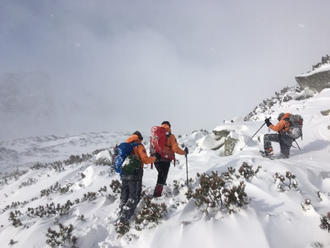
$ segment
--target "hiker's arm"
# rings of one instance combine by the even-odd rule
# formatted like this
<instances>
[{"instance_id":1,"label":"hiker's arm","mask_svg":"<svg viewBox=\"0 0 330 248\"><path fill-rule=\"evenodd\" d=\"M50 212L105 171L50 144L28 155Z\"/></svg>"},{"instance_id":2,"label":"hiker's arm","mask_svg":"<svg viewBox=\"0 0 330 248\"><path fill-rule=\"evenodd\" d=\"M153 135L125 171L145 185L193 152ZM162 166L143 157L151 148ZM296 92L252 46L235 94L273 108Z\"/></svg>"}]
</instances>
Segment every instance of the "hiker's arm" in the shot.
<instances>
[{"instance_id":1,"label":"hiker's arm","mask_svg":"<svg viewBox=\"0 0 330 248\"><path fill-rule=\"evenodd\" d=\"M144 146L140 145L137 148L137 152L140 159L143 164L150 164L155 162L156 158L154 157L148 157L145 149Z\"/></svg>"},{"instance_id":2,"label":"hiker's arm","mask_svg":"<svg viewBox=\"0 0 330 248\"><path fill-rule=\"evenodd\" d=\"M272 125L269 126L270 130L271 128L272 130L277 132L282 130L285 126L285 120L281 120L281 122L280 120L276 126Z\"/></svg>"},{"instance_id":3,"label":"hiker's arm","mask_svg":"<svg viewBox=\"0 0 330 248\"><path fill-rule=\"evenodd\" d=\"M172 135L170 136L170 140L172 151L176 153L181 155L185 155L186 153L179 147L175 137L176 136Z\"/></svg>"}]
</instances>

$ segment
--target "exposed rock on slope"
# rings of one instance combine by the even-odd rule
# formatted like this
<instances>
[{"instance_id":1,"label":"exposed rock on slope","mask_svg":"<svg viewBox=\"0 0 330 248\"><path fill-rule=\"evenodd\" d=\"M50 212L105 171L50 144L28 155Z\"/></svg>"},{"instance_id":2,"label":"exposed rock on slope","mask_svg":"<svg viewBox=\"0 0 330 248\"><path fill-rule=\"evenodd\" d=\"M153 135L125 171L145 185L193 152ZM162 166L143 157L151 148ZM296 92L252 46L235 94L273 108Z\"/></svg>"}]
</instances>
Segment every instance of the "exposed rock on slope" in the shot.
<instances>
[{"instance_id":1,"label":"exposed rock on slope","mask_svg":"<svg viewBox=\"0 0 330 248\"><path fill-rule=\"evenodd\" d=\"M300 87L305 88L309 88L315 90L319 92L323 90L325 88L330 88L330 56L328 55L324 57L322 57L322 61L316 65L312 66L312 71L296 76L296 80L300 86Z\"/></svg>"}]
</instances>

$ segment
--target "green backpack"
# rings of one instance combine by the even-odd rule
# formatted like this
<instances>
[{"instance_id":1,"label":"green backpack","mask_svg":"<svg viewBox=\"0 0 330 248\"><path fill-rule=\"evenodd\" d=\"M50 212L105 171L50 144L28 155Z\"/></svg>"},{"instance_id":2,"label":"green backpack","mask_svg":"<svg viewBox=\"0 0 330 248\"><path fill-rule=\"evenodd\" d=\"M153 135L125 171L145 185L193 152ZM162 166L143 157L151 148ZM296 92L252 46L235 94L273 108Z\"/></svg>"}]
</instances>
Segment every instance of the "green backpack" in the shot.
<instances>
[{"instance_id":1,"label":"green backpack","mask_svg":"<svg viewBox=\"0 0 330 248\"><path fill-rule=\"evenodd\" d=\"M122 173L128 175L132 175L136 173L141 167L142 165L141 161L136 157L138 156L132 155L128 155L124 161L122 165Z\"/></svg>"}]
</instances>

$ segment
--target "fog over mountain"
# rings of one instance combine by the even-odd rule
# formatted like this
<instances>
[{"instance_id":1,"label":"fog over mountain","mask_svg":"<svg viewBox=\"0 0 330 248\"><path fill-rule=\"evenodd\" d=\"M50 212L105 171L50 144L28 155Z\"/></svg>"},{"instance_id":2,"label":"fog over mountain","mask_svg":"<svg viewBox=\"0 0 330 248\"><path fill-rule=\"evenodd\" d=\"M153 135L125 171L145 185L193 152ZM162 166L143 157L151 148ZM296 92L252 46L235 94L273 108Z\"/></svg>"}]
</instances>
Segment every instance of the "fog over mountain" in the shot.
<instances>
[{"instance_id":1,"label":"fog over mountain","mask_svg":"<svg viewBox=\"0 0 330 248\"><path fill-rule=\"evenodd\" d=\"M224 119L246 114L255 104L282 87L295 84L294 76L309 70L311 63L315 63L322 56L329 53L330 27L328 12L330 5L328 1L281 1L265 2L260 0L248 1L174 1L156 2L147 0L137 1L109 1L105 0L91 1L72 1L2 0L0 11L0 118L1 124L0 139L4 139L49 134L73 134L92 131L141 130L148 134L150 127L164 120L170 120L176 133L186 133L194 129L211 128Z\"/></svg>"}]
</instances>

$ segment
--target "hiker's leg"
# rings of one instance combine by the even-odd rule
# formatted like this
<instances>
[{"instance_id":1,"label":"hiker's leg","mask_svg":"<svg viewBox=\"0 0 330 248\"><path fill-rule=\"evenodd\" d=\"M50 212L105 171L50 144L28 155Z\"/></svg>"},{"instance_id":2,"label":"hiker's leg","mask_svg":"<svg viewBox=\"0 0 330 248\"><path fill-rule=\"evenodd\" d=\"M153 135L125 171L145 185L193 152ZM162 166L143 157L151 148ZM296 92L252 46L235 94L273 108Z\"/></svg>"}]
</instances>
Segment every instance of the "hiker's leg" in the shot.
<instances>
[{"instance_id":1,"label":"hiker's leg","mask_svg":"<svg viewBox=\"0 0 330 248\"><path fill-rule=\"evenodd\" d=\"M136 185L137 191L136 189L137 193L137 202L136 204L138 204L138 202L139 202L141 198L142 186L143 170L142 166L138 173L137 178Z\"/></svg>"},{"instance_id":2,"label":"hiker's leg","mask_svg":"<svg viewBox=\"0 0 330 248\"><path fill-rule=\"evenodd\" d=\"M164 162L163 167L163 183L161 184L165 185L167 180L169 170L171 161L166 162L168 161Z\"/></svg>"},{"instance_id":3,"label":"hiker's leg","mask_svg":"<svg viewBox=\"0 0 330 248\"><path fill-rule=\"evenodd\" d=\"M129 197L129 189L128 180L122 178L121 192L120 199L120 203L119 207L120 209L120 213L122 213L123 208L125 205Z\"/></svg>"},{"instance_id":4,"label":"hiker's leg","mask_svg":"<svg viewBox=\"0 0 330 248\"><path fill-rule=\"evenodd\" d=\"M279 140L281 152L282 156L286 158L289 158L290 154L290 151L292 144L293 141L292 138L291 138L286 135L280 135L280 139Z\"/></svg>"},{"instance_id":5,"label":"hiker's leg","mask_svg":"<svg viewBox=\"0 0 330 248\"><path fill-rule=\"evenodd\" d=\"M156 168L158 173L157 178L157 185L161 180L162 182L162 166L161 162L155 162L154 164Z\"/></svg>"},{"instance_id":6,"label":"hiker's leg","mask_svg":"<svg viewBox=\"0 0 330 248\"><path fill-rule=\"evenodd\" d=\"M271 142L279 142L279 135L277 134L265 134L264 137L264 149L266 153L269 153L273 151L272 145Z\"/></svg>"},{"instance_id":7,"label":"hiker's leg","mask_svg":"<svg viewBox=\"0 0 330 248\"><path fill-rule=\"evenodd\" d=\"M167 177L170 165L170 161L160 161L162 162L155 163L155 165L158 171L158 175L157 182L154 192L154 197L160 197L162 193L163 187L163 186L166 182Z\"/></svg>"},{"instance_id":8,"label":"hiker's leg","mask_svg":"<svg viewBox=\"0 0 330 248\"><path fill-rule=\"evenodd\" d=\"M170 161L162 161L154 164L158 172L157 184L162 184L163 186L166 182L168 172L170 164Z\"/></svg>"},{"instance_id":9,"label":"hiker's leg","mask_svg":"<svg viewBox=\"0 0 330 248\"><path fill-rule=\"evenodd\" d=\"M129 220L134 213L137 201L137 193L136 184L136 180L128 180L129 195L128 199L123 207L122 214L122 219Z\"/></svg>"}]
</instances>

